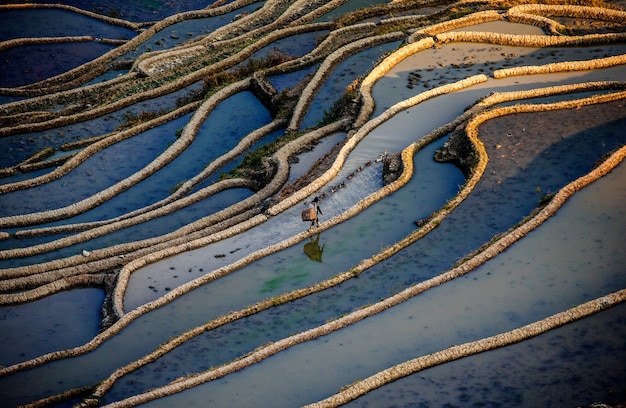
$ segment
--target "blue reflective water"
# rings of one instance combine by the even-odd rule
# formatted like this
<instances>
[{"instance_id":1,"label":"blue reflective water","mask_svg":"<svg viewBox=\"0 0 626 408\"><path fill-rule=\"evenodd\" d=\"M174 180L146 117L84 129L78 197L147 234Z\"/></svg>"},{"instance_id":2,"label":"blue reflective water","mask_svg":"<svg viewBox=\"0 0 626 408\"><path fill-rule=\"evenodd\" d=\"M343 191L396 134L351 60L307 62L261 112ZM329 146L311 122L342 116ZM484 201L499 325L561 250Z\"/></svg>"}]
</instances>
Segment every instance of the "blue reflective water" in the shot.
<instances>
[{"instance_id":1,"label":"blue reflective water","mask_svg":"<svg viewBox=\"0 0 626 408\"><path fill-rule=\"evenodd\" d=\"M0 364L6 366L30 359L46 353L69 347L82 345L98 333L100 316L99 310L104 298L104 290L89 288L63 292L37 301L22 305L0 307L0 319L3 328L0 334Z\"/></svg>"},{"instance_id":2,"label":"blue reflective water","mask_svg":"<svg viewBox=\"0 0 626 408\"><path fill-rule=\"evenodd\" d=\"M251 93L245 92L234 95L216 107L203 124L191 146L163 168L145 180L104 203L97 209L80 218L86 220L110 218L137 209L166 197L172 192L177 184L194 176L212 161L234 147L244 135L270 121L269 113ZM63 189L93 188L96 179L106 183L106 178L97 177L111 167L104 158L115 158L116 162L136 166L138 162L131 157L134 151L127 146L120 146L120 150L111 152L107 149L87 161L86 170L81 167L71 173L75 178L75 183L70 185L62 185ZM160 136L160 143L164 144L175 140L174 128L186 122L184 117L152 132L144 132L144 138L139 138L140 145ZM2 204L8 207L12 205L18 210L24 210L23 205L25 201L11 200L14 195L34 195L40 200L58 205L59 198L51 194L39 195L31 189L3 195ZM3 261L2 266L6 268L51 259L51 253L37 256ZM141 232L135 237L145 237L153 233L153 228L146 226L138 226L133 229ZM77 254L79 250L70 247L61 250L56 254ZM155 157L159 153L158 142L143 150L152 151ZM213 208L221 209L235 202L226 199ZM10 248L23 243L7 240L1 244ZM50 236L28 240L25 244L49 240ZM119 238L103 238L98 242L119 242ZM123 241L127 242L135 235L122 233ZM172 230L173 224L163 223L165 230ZM98 166L91 173L89 169L90 164ZM67 192L57 191L63 196L67 196ZM250 191L236 197L248 196ZM176 219L189 219L182 215ZM51 188L50 183L41 188ZM245 104L246 110L238 109ZM146 159L152 160L152 157L145 155ZM62 179L53 183L63 183ZM207 204L199 204L196 209ZM76 194L68 195L75 199ZM181 225L178 220L174 225ZM122 155L128 158L123 160ZM197 214L194 219L202 214Z\"/></svg>"},{"instance_id":3,"label":"blue reflective water","mask_svg":"<svg viewBox=\"0 0 626 408\"><path fill-rule=\"evenodd\" d=\"M152 99L150 103L142 102L120 109L113 113L82 122L67 125L47 130L4 137L0 138L0 147L6 154L0 155L0 167L8 167L16 165L43 149L50 147L58 151L65 144L103 135L121 129L134 118L146 115L163 114L176 108L179 100L200 89L202 84L199 82L172 93ZM0 178L0 183L4 184L18 181L12 177ZM156 142L157 148L162 142ZM166 141L171 144L171 138ZM115 167L108 170L115 171Z\"/></svg>"},{"instance_id":4,"label":"blue reflective water","mask_svg":"<svg viewBox=\"0 0 626 408\"><path fill-rule=\"evenodd\" d=\"M144 42L132 50L118 58L119 61L133 60L142 54L147 52L167 50L183 44L193 39L197 39L207 35L219 28L229 23L234 19L236 15L246 12L251 12L258 8L258 4L252 4L228 13L211 17L191 19L185 20L166 27Z\"/></svg>"},{"instance_id":5,"label":"blue reflective water","mask_svg":"<svg viewBox=\"0 0 626 408\"><path fill-rule=\"evenodd\" d=\"M535 188L538 182L550 192L548 181L556 186L589 171L600 151L590 150L589 145L610 147L625 142L613 131L621 126L613 123L595 127L590 124L578 134L561 139L562 135L555 131L551 139L540 133L528 133L515 135L530 146L536 146L535 153L524 157L527 163L516 163L524 169L520 175L515 164L503 173L493 174L491 168L504 169L496 162L511 160L497 155L497 137L506 137L498 130L508 125L504 123L488 123L480 134L492 158L484 176L473 194L429 235L393 257L369 269L357 279L349 281L339 286L271 310L198 338L152 366L145 367L132 376L132 386L121 395L137 393L145 385L147 389L190 372L203 370L234 357L242 344L250 351L257 344L263 344L315 326L335 317L394 294L408 286L432 277L452 266L453 262L518 221L538 204L540 197ZM399 313L412 313L408 321L415 320L414 310L423 310L424 327L410 325L405 330L420 330L406 338L422 338L422 354L442 348L441 339L457 342L479 338L534 321L575 301L569 297L539 292L530 276L513 280L506 278L488 286L489 293L496 293L497 307L485 305L492 297L465 294L468 277L453 283L454 295L442 295L436 292L419 301L419 306L402 306ZM282 251L277 265L275 256L258 261L232 275L238 284L228 285L228 278L222 279L199 291L198 299L214 299L219 294L236 292L247 299L254 298L254 282L239 275L252 268L256 279L264 279L262 293L282 293L299 286L327 270L347 270L354 264L349 261L354 252L364 255L365 248L386 245L382 232L387 227L411 226L411 221L425 216L430 212L416 213L421 207L413 200L393 195L383 201L388 207L384 212L375 206L346 223L352 234L340 226L322 233L318 245L324 246L323 262L308 264L305 260L288 262L286 255L296 249ZM328 380L331 391L338 382L349 383L363 376L363 370L385 367L383 361L401 361L413 349L387 345L391 340L385 333L394 332L394 338L402 332L402 323L385 324L377 320L372 328L359 333L355 338L377 338L378 346L362 345L357 348L358 358L332 343L330 350L303 351L307 361L291 362L281 369L299 377L290 385L297 390L293 393L284 389L277 402L271 394L279 392L271 384L245 376L244 382L263 383L263 390L247 399L227 393L224 398L234 398L245 406L255 399L288 406L306 403L294 395L315 394L319 388L305 386L318 381L311 365L314 354L332 355L338 367ZM620 257L616 256L614 247L619 241L620 221L612 229L611 245L595 246L593 252L607 251L603 257L606 286L598 286L593 293L572 289L578 287L591 288L590 284L567 280L572 296L598 296L623 284L619 273ZM211 387L210 397L196 389L176 403L190 403L197 398L214 398L219 406L220 396L229 389L228 380ZM549 272L558 272L561 268L543 270L529 260L522 265L516 260L512 267L521 274L540 274L544 280ZM208 302L196 300L192 292L184 303L171 305L189 314L199 302L205 310ZM462 313L484 313L486 307L502 315L476 322ZM540 263L560 262L563 256L546 251ZM225 298L214 307L225 312L237 308ZM573 243L559 235L552 244L571 248ZM522 299L530 304L529 313L506 307L521 304ZM582 245L593 236L587 229L576 235ZM430 175L424 161L419 161L417 174ZM151 273L167 274L167 261L160 267L152 268ZM605 230L598 221L588 221L599 235ZM366 363L364 355L377 355L376 361ZM570 265L580 265L581 259L570 257ZM195 356L203 354L202 363L192 357L188 360L182 356ZM567 160L553 159L567 154L577 155ZM523 285L534 294L517 293ZM602 114L588 113L602 123ZM473 284L477 293L484 281ZM605 194L598 194L599 200L610 200ZM450 327L442 327L440 322L449 322L453 320ZM296 375L296 367L308 367ZM209 359L213 349L216 353L216 360ZM473 302L482 304L469 307L463 305ZM339 341L343 346L356 342ZM624 215L622 208L613 216ZM433 333L425 337L424 328ZM251 368L252 373L265 370ZM587 210L583 210L587 216L594 216ZM187 266L193 260L187 255ZM120 390L129 388L119 383ZM450 312L450 318L440 315ZM149 382L151 375L157 382ZM614 184L607 189L615 191ZM169 398L162 403L172 403ZM334 231L342 238L335 238Z\"/></svg>"},{"instance_id":6,"label":"blue reflective water","mask_svg":"<svg viewBox=\"0 0 626 408\"><path fill-rule=\"evenodd\" d=\"M0 41L5 41L10 39L25 38L78 36L88 35L99 38L114 39L130 39L137 34L133 31L126 28L109 24L97 19L67 10L59 9L49 9L25 8L23 9L0 9Z\"/></svg>"},{"instance_id":7,"label":"blue reflective water","mask_svg":"<svg viewBox=\"0 0 626 408\"><path fill-rule=\"evenodd\" d=\"M607 190L591 190L591 199L568 214L567 207L544 226L481 269L343 331L293 349L250 369L151 405L181 406L212 403L221 406L293 406L314 401L337 391L340 386L417 355L512 328L623 286L624 193L622 177ZM507 130L520 128L499 123L485 142L491 156L490 167L474 193L429 236L339 287L267 311L198 337L170 354L121 380L105 398L113 401L227 361L266 343L317 325L388 296L445 270L456 260L521 219L536 205L542 195L589 171L597 157L624 143L624 136L614 130L624 128L623 120L606 126L600 123L565 136L545 129L547 125L561 122L546 117L538 140L515 134L519 142L537 147L530 155L513 157L515 144L505 145ZM434 164L430 157L441 141L416 155L416 173L409 185L357 216L298 245L265 258L222 279L198 289L167 306L143 316L92 353L0 379L0 398L10 404L96 383L126 362L137 359L174 335L227 312L285 291L314 283L348 268L411 232L414 222L442 206L458 189L463 181L459 171L450 165ZM179 282L192 279L306 228L299 220L299 208L294 208L241 236L159 262L136 272L129 287L126 308L136 307L159 296ZM442 115L435 115L424 105L407 111L376 131L354 151L338 181L387 148L396 151L460 112L463 104L501 84L492 83L443 101ZM509 393L511 404L528 401L542 390L532 373L557 366L547 357L521 374L529 379L516 388L504 383L504 375L472 395L462 384L446 396L448 404L478 402L491 392ZM380 186L380 166L371 165L322 203L326 217L334 216ZM598 369L598 361L606 361L610 351L624 346L615 341L607 346L581 345L595 365L582 370ZM531 346L530 350L546 349L545 354L580 363L570 355L576 349ZM576 374L559 384L572 389L572 396L587 385ZM508 154L501 158L516 165L493 167L504 145ZM21 320L20 311L36 316L24 306L15 307L12 324ZM38 352L51 350L39 336L31 347ZM98 317L85 316L87 337ZM407 90L405 78L393 78L391 84ZM60 337L53 347L64 348L74 343ZM400 391L403 404L411 403L413 394ZM617 327L623 340L623 318L608 327ZM403 93L386 89L389 102ZM423 108L423 121L410 117ZM556 336L561 344L573 334ZM454 366L439 378L452 377ZM572 368L567 365L558 368L562 374ZM608 177L593 185L602 188ZM50 321L57 322L65 316L55 315ZM610 77L611 69L596 75ZM39 327L23 327L34 334ZM544 75L526 81L541 82ZM295 80L283 76L283 83Z\"/></svg>"},{"instance_id":8,"label":"blue reflective water","mask_svg":"<svg viewBox=\"0 0 626 408\"><path fill-rule=\"evenodd\" d=\"M65 72L73 68L77 67L98 57L113 49L114 46L101 42L93 41L91 42L59 43L49 44L25 45L0 51L0 57L4 64L3 68L12 73L20 73L16 75L3 75L0 81L0 87L16 87L31 84Z\"/></svg>"},{"instance_id":9,"label":"blue reflective water","mask_svg":"<svg viewBox=\"0 0 626 408\"><path fill-rule=\"evenodd\" d=\"M399 42L396 41L375 47L369 48L354 55L341 62L332 72L324 83L319 89L314 98L301 123L301 130L315 125L324 119L324 113L330 110L334 103L341 98L355 78L366 75L373 68L380 58L384 54L394 50L398 47Z\"/></svg>"}]
</instances>

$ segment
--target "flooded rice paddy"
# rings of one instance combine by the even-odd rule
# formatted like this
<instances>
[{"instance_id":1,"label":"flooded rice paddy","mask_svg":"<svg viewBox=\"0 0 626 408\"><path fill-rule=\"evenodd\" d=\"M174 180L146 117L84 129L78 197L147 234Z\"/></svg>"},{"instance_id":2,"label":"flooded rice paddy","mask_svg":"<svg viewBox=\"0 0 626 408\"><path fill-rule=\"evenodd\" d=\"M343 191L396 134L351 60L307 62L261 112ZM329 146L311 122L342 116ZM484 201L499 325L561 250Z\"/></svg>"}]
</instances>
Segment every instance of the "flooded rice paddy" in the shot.
<instances>
[{"instance_id":1,"label":"flooded rice paddy","mask_svg":"<svg viewBox=\"0 0 626 408\"><path fill-rule=\"evenodd\" d=\"M356 145L332 179L295 204L255 226L207 244L146 262L133 270L120 298L125 325L101 326L112 286L85 284L21 304L4 304L0 309L0 398L12 407L103 382L122 366L141 361L135 369L123 372L99 397L98 405L139 403L134 400L239 360L250 353L368 307L448 271L466 257L528 218L534 210L566 185L592 171L603 159L626 144L624 99L563 110L515 114L489 120L479 127L479 137L488 157L484 172L470 194L427 234L389 257L382 258L352 278L286 302L277 299L331 280L402 241L463 191L467 179L457 166L432 160L452 133L448 132L412 155L414 170L406 184L339 222L333 222L383 190L383 153L395 154L462 114L467 107L490 94L596 81L623 81L623 64L611 68L494 79L433 98L394 113ZM623 246L626 221L626 168L623 164L573 195L555 215L493 259L469 273L334 332L292 346L253 365L182 391L141 401L149 406L301 406L325 399L344 386L411 359L524 326L625 287ZM618 306L516 344L429 368L383 386L347 404L353 406L585 406L600 400L612 405L626 401L624 354L624 305ZM189 147L148 177L87 211L68 212L59 220L1 228L10 235L0 242L3 296L25 289L9 285L31 268L48 268L59 259L73 259L68 274L101 262L101 278L114 277L143 255L111 255L117 266L104 266L108 257L82 262L91 252L167 236L257 196L255 189L231 188L163 216L98 235L93 230L56 232L33 238L16 238L17 231L109 220L160 202L214 161L231 151L243 137L272 122L272 114L252 91L242 91L220 101L202 121ZM520 47L466 42L428 48L395 64L373 87L373 119L388 113L398 104L433 88L507 67L602 58L626 52L622 42L551 48ZM68 173L46 183L0 194L1 223L17 216L71 206L138 173L169 151L196 115L189 112L95 152ZM201 80L179 90L78 123L0 137L1 167L13 168L44 147L52 147L59 156L62 144L118 132L144 112L161 114L184 105L207 88ZM382 58L404 44L395 40L353 53L331 71L313 98L297 129L304 134L325 119L336 100L356 79L366 76ZM0 19L27 15L37 21L61 13L70 23L62 33L57 27L10 26L0 29L1 38L88 35L127 40L138 34L65 10L29 10L0 10ZM40 56L22 45L1 53L15 64L1 84L6 106L11 106L11 89L57 75L109 51L86 45L93 54L66 48L53 51L36 44L37 52L78 55L53 68L32 63ZM133 61L152 51L173 49L258 12L256 3L225 14L180 22L157 33L119 59ZM294 183L316 169L316 161L346 143L353 133L342 128L300 151L291 164L287 182ZM274 51L299 57L311 52L326 29L277 41L252 55L261 60ZM307 81L321 64L267 77L279 94ZM144 362L141 358L183 334L234 312L242 315L193 335L170 351ZM475 25L462 30L541 35L541 28L501 21ZM320 197L323 227L303 235L309 225L299 220L301 211L314 196ZM242 154L195 186L185 197L210 187L244 160ZM118 5L117 15L162 19L164 11L156 2L151 13ZM591 96L587 91L518 101L537 104ZM3 186L53 172L54 168L0 177ZM46 404L70 407L93 392L94 388ZM11 249L56 245L33 256L10 256ZM76 355L33 363L38 356L74 348ZM333 11L342 13L381 2L351 1ZM263 136L249 151L282 138L281 130ZM276 304L246 315L246 309L269 300ZM263 199L252 209L265 216L269 199ZM74 245L65 244L64 237L87 237ZM38 67L42 74L19 70L18 66ZM96 81L106 84L112 69ZM117 79L131 71L115 71Z\"/></svg>"}]
</instances>

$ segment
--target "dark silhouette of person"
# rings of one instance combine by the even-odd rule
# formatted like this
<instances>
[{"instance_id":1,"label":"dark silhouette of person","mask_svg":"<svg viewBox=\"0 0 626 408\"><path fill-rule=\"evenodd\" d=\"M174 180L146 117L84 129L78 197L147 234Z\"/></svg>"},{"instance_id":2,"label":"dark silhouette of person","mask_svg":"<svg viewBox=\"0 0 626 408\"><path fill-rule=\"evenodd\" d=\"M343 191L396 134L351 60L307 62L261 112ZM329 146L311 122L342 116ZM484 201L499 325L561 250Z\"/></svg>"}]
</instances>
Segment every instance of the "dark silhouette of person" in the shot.
<instances>
[{"instance_id":1,"label":"dark silhouette of person","mask_svg":"<svg viewBox=\"0 0 626 408\"><path fill-rule=\"evenodd\" d=\"M320 237L320 233L318 233L315 239L311 236L309 242L304 245L304 252L311 260L322 263L322 257L325 245L325 243L320 247L319 243Z\"/></svg>"},{"instance_id":2,"label":"dark silhouette of person","mask_svg":"<svg viewBox=\"0 0 626 408\"><path fill-rule=\"evenodd\" d=\"M318 214L323 216L323 214L319 205L319 197L315 197L310 204L309 207L310 208L314 209L315 217L311 220L311 224L309 228L309 229L313 227L314 226L318 226L319 228L319 219Z\"/></svg>"}]
</instances>

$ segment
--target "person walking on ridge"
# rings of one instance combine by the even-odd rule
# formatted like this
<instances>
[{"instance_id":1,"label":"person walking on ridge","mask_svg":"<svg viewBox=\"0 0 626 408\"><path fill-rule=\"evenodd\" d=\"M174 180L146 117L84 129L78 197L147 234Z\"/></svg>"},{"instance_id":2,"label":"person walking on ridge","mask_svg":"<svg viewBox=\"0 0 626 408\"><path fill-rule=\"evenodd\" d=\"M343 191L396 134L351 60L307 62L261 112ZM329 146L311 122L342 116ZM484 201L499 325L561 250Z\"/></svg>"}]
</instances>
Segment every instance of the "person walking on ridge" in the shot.
<instances>
[{"instance_id":1,"label":"person walking on ridge","mask_svg":"<svg viewBox=\"0 0 626 408\"><path fill-rule=\"evenodd\" d=\"M311 221L310 229L314 226L319 226L319 219L318 214L323 215L322 211L319 205L319 197L315 197L309 205L307 209L303 211L302 216L303 221Z\"/></svg>"}]
</instances>

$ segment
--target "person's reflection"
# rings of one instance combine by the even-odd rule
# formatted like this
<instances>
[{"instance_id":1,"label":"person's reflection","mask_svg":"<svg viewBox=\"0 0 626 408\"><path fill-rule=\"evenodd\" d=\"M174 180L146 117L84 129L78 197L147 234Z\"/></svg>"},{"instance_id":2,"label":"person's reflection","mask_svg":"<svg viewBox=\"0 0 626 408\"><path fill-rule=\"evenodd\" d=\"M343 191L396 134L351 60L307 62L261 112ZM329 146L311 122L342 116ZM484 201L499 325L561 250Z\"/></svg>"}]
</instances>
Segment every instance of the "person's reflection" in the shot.
<instances>
[{"instance_id":1,"label":"person's reflection","mask_svg":"<svg viewBox=\"0 0 626 408\"><path fill-rule=\"evenodd\" d=\"M312 261L322 262L322 256L325 244L325 243L320 247L319 243L320 237L320 233L318 233L315 239L311 236L309 242L304 245L304 252Z\"/></svg>"}]
</instances>

